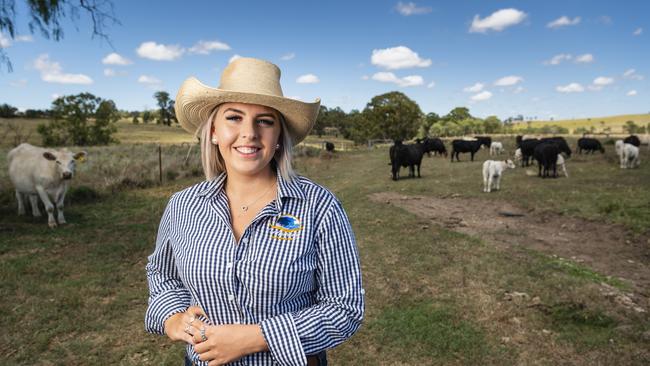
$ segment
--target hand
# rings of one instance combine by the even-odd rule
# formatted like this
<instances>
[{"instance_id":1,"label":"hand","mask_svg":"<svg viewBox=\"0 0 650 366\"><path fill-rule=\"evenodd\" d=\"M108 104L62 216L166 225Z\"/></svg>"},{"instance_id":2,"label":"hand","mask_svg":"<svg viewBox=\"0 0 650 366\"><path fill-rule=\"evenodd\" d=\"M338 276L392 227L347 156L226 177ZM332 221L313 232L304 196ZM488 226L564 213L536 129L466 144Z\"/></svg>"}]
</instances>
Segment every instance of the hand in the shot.
<instances>
[{"instance_id":1,"label":"hand","mask_svg":"<svg viewBox=\"0 0 650 366\"><path fill-rule=\"evenodd\" d=\"M249 325L227 324L226 325L206 326L205 332L207 340L199 344L195 345L194 349L201 361L209 361L209 366L223 365L239 359L245 355L268 350L268 346L263 336L260 325Z\"/></svg>"},{"instance_id":2,"label":"hand","mask_svg":"<svg viewBox=\"0 0 650 366\"><path fill-rule=\"evenodd\" d=\"M208 325L197 318L202 315L207 320L207 316L201 308L197 306L190 306L185 312L174 314L165 321L164 326L165 334L173 341L182 341L194 345L201 342L200 329Z\"/></svg>"}]
</instances>

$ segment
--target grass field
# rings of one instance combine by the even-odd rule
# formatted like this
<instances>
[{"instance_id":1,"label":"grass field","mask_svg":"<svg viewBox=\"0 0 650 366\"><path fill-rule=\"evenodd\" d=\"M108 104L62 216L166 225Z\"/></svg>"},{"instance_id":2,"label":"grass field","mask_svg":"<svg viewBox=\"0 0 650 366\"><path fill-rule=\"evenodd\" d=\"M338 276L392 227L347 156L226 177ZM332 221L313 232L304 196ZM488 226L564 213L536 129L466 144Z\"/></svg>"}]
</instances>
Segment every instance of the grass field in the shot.
<instances>
[{"instance_id":1,"label":"grass field","mask_svg":"<svg viewBox=\"0 0 650 366\"><path fill-rule=\"evenodd\" d=\"M643 148L641 169L620 170L610 144L605 155L575 156L567 162L571 178L541 180L520 168L506 172L500 193L482 194L480 166L488 153L481 151L475 162L449 163L448 158L424 158L421 178L390 181L387 148L336 153L332 159L304 155L295 161L298 171L331 189L342 202L352 222L360 250L367 300L365 325L350 341L327 353L332 365L647 365L650 361L650 324L647 286L638 291L633 278L620 278L587 265L522 242L514 246L493 245L486 236L466 234L440 222L369 197L388 193L402 196L514 205L541 217L566 218L620 232L632 243L650 244L650 152ZM16 216L14 199L5 175L0 177L0 321L0 364L85 365L178 365L182 358L183 346L143 332L143 315L146 307L147 287L144 269L147 255L152 251L159 220L170 194L202 179L183 169L184 152L180 150L168 156L180 176L145 189L111 189L100 184L105 179L98 167L81 166L73 186L84 184L98 191L100 196L77 200L65 208L69 224L51 231L44 220ZM137 161L146 145L124 145L109 152L98 149L93 155L124 155L123 161ZM646 311L641 313L614 301L605 291L626 293ZM628 265L647 272L650 256L637 256ZM504 229L504 235L518 238L517 228ZM148 161L131 169L153 164ZM512 152L512 140L505 145Z\"/></svg>"},{"instance_id":2,"label":"grass field","mask_svg":"<svg viewBox=\"0 0 650 366\"><path fill-rule=\"evenodd\" d=\"M550 125L556 125L567 128L572 132L577 128L582 127L588 129L593 126L595 132L600 133L606 128L611 128L610 132L616 134L620 134L624 133L623 127L627 121L632 121L639 126L648 126L650 123L650 114L632 114L628 115L622 115L602 117L597 117L577 119L545 121L533 121L529 123L525 122L518 123L514 125L514 131L525 129L530 126L531 127L537 128Z\"/></svg>"}]
</instances>

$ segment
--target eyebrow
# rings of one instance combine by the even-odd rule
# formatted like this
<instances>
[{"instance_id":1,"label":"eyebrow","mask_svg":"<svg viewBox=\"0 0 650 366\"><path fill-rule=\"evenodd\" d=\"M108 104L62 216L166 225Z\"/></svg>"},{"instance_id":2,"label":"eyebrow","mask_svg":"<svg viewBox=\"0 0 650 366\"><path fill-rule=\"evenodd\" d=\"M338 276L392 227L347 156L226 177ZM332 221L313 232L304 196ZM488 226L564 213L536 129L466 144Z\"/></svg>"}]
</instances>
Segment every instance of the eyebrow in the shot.
<instances>
[{"instance_id":1,"label":"eyebrow","mask_svg":"<svg viewBox=\"0 0 650 366\"><path fill-rule=\"evenodd\" d=\"M262 117L273 117L271 118L277 119L277 115L276 117L273 113L263 113L256 115L257 118ZM225 113L229 111L242 114L242 115L246 115L247 114L243 111L233 108L228 108L223 112Z\"/></svg>"}]
</instances>

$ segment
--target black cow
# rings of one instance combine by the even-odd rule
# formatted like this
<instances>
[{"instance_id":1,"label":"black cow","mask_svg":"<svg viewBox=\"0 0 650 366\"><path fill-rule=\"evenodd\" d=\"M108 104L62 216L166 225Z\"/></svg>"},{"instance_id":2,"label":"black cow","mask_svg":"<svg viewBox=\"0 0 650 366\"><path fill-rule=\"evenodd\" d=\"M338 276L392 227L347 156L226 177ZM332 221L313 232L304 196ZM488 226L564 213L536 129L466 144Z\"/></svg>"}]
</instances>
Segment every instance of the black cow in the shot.
<instances>
[{"instance_id":1,"label":"black cow","mask_svg":"<svg viewBox=\"0 0 650 366\"><path fill-rule=\"evenodd\" d=\"M639 138L635 135L630 135L623 140L624 143L628 143L633 145L637 147L640 147L641 143Z\"/></svg>"},{"instance_id":2,"label":"black cow","mask_svg":"<svg viewBox=\"0 0 650 366\"><path fill-rule=\"evenodd\" d=\"M325 144L326 151L330 152L334 152L335 148L335 145L333 143L329 142L326 141Z\"/></svg>"},{"instance_id":3,"label":"black cow","mask_svg":"<svg viewBox=\"0 0 650 366\"><path fill-rule=\"evenodd\" d=\"M537 145L534 150L534 156L537 161L538 165L538 176L544 178L551 176L554 178L557 178L557 159L560 152L560 148L557 143L546 141L548 142L542 142ZM553 172L550 176L551 168Z\"/></svg>"},{"instance_id":4,"label":"black cow","mask_svg":"<svg viewBox=\"0 0 650 366\"><path fill-rule=\"evenodd\" d=\"M548 138L543 138L539 140L542 142L552 142L556 144L560 150L560 152L564 153L568 156L566 157L571 157L572 152L568 144L564 138L562 137L546 137Z\"/></svg>"},{"instance_id":5,"label":"black cow","mask_svg":"<svg viewBox=\"0 0 650 366\"><path fill-rule=\"evenodd\" d=\"M523 140L523 136L521 135L517 135L516 138L516 147L519 148L521 147L521 143Z\"/></svg>"},{"instance_id":6,"label":"black cow","mask_svg":"<svg viewBox=\"0 0 650 366\"><path fill-rule=\"evenodd\" d=\"M542 142L537 139L528 139L520 141L519 147L521 151L522 155L522 162L521 160L522 167L529 166L530 162L530 158L533 156L536 146Z\"/></svg>"},{"instance_id":7,"label":"black cow","mask_svg":"<svg viewBox=\"0 0 650 366\"><path fill-rule=\"evenodd\" d=\"M491 145L492 141L491 137L485 136L475 136L475 139L482 145L489 149Z\"/></svg>"},{"instance_id":8,"label":"black cow","mask_svg":"<svg viewBox=\"0 0 650 366\"><path fill-rule=\"evenodd\" d=\"M395 140L393 146L389 149L389 153L391 161L392 171L392 180L399 180L400 167L409 167L409 177L415 177L415 169L417 166L417 177L421 177L420 173L420 169L422 158L425 152L425 148L423 144L419 142L415 144L404 145L401 140Z\"/></svg>"},{"instance_id":9,"label":"black cow","mask_svg":"<svg viewBox=\"0 0 650 366\"><path fill-rule=\"evenodd\" d=\"M465 153L469 152L471 155L471 161L473 161L474 155L480 148L482 144L479 140L473 141L461 140L457 139L452 141L452 148L451 161L452 163L455 155L458 162L459 160L459 153Z\"/></svg>"},{"instance_id":10,"label":"black cow","mask_svg":"<svg viewBox=\"0 0 650 366\"><path fill-rule=\"evenodd\" d=\"M599 140L592 138L587 138L583 137L583 138L578 139L578 151L580 155L584 149L587 153L591 152L592 154L597 150L604 154L605 150L602 146Z\"/></svg>"},{"instance_id":11,"label":"black cow","mask_svg":"<svg viewBox=\"0 0 650 366\"><path fill-rule=\"evenodd\" d=\"M430 157L430 152L434 152L434 154L438 154L443 155L446 157L448 156L446 148L442 140L438 138L427 138L422 139L422 144L424 145L425 151Z\"/></svg>"}]
</instances>

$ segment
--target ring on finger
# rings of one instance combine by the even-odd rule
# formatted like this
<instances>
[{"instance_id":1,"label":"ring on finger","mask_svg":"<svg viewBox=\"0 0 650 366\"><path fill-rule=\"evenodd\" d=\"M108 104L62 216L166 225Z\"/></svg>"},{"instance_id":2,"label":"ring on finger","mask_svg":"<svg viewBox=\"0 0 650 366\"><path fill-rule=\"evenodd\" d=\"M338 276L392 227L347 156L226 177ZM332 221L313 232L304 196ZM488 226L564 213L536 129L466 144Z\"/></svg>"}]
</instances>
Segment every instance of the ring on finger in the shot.
<instances>
[{"instance_id":1,"label":"ring on finger","mask_svg":"<svg viewBox=\"0 0 650 366\"><path fill-rule=\"evenodd\" d=\"M207 339L205 332L206 330L204 326L203 325L200 329L200 333L201 339L202 341L206 341Z\"/></svg>"},{"instance_id":2,"label":"ring on finger","mask_svg":"<svg viewBox=\"0 0 650 366\"><path fill-rule=\"evenodd\" d=\"M185 332L186 333L191 334L190 332L191 326L189 325L187 325L184 330Z\"/></svg>"},{"instance_id":3,"label":"ring on finger","mask_svg":"<svg viewBox=\"0 0 650 366\"><path fill-rule=\"evenodd\" d=\"M195 316L191 316L189 319L189 324L191 325L196 319L196 317Z\"/></svg>"}]
</instances>

